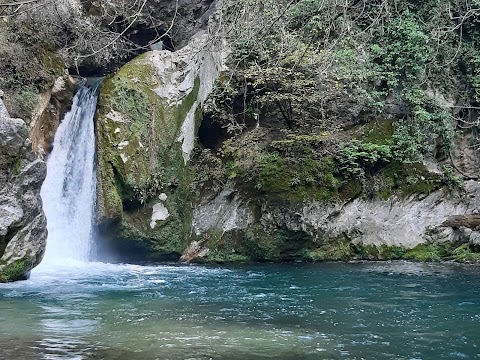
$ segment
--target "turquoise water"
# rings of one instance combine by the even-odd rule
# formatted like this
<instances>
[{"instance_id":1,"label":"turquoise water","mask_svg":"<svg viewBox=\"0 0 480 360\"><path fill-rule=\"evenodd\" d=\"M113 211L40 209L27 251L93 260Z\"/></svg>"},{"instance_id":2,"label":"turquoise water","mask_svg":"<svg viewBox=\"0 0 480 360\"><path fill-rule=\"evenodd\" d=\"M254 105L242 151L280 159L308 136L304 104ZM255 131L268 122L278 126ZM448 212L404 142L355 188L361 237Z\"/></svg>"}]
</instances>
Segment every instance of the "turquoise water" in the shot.
<instances>
[{"instance_id":1,"label":"turquoise water","mask_svg":"<svg viewBox=\"0 0 480 360\"><path fill-rule=\"evenodd\" d=\"M45 268L35 271L29 281L0 285L0 359L99 359L132 360L169 359L464 359L480 359L480 267L449 264L425 264L393 262L387 263L254 265L230 267L186 266L148 266L93 264L73 264L67 268Z\"/></svg>"}]
</instances>

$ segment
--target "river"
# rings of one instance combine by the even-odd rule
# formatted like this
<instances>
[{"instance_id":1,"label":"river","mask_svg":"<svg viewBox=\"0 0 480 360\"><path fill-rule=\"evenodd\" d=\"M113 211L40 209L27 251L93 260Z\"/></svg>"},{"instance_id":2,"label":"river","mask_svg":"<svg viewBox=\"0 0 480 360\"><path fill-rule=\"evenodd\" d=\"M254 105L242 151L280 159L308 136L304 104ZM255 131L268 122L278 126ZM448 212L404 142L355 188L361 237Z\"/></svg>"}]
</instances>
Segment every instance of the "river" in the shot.
<instances>
[{"instance_id":1,"label":"river","mask_svg":"<svg viewBox=\"0 0 480 360\"><path fill-rule=\"evenodd\" d=\"M63 267L42 267L34 271L30 280L0 285L0 359L103 359L114 360L189 359L480 359L480 267L454 264L431 264L400 262L298 264L265 264L234 266L169 265L145 266L76 262Z\"/></svg>"}]
</instances>

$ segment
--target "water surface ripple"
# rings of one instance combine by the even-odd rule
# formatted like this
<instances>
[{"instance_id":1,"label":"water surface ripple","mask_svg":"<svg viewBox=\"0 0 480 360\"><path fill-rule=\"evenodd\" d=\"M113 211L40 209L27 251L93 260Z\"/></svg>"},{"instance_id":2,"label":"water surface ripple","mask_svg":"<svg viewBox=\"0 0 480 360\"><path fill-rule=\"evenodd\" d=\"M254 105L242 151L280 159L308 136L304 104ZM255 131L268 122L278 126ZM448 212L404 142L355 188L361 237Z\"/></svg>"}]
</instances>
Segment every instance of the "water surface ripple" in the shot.
<instances>
[{"instance_id":1,"label":"water surface ripple","mask_svg":"<svg viewBox=\"0 0 480 360\"><path fill-rule=\"evenodd\" d=\"M217 267L164 265L156 266L118 265L95 263L75 263L63 268L44 267L35 271L29 281L0 285L0 359L86 359L129 360L172 359L467 359L480 359L480 267L449 264L422 264L403 262L386 263L258 265Z\"/></svg>"}]
</instances>

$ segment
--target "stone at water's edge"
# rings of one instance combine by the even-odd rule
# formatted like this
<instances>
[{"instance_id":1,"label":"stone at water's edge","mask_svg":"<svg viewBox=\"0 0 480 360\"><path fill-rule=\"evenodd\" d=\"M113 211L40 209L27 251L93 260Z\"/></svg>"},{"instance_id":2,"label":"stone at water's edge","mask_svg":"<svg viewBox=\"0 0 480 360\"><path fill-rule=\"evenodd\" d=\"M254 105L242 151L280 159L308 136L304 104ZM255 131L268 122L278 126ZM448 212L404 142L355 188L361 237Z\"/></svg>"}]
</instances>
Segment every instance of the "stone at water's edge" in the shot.
<instances>
[{"instance_id":1,"label":"stone at water's edge","mask_svg":"<svg viewBox=\"0 0 480 360\"><path fill-rule=\"evenodd\" d=\"M46 225L46 219L42 209L42 202L40 196L40 189L46 174L46 166L44 162L37 159L32 151L27 129L23 120L11 118L0 98L0 282L14 281L26 278L30 270L40 263L45 250L47 234Z\"/></svg>"},{"instance_id":2,"label":"stone at water's edge","mask_svg":"<svg viewBox=\"0 0 480 360\"><path fill-rule=\"evenodd\" d=\"M413 195L404 199L393 196L387 200L358 198L336 203L332 202L308 201L297 203L264 199L260 202L254 198L250 199L230 184L216 197L196 207L193 220L195 238L182 259L186 261L213 261L262 260L280 261L296 259L302 260L397 259L428 260L454 259L461 261L480 261L480 254L474 250L480 248L480 233L478 225L478 213L480 206L480 184L474 180L465 184L465 194L461 197L452 196L442 189L427 196Z\"/></svg>"},{"instance_id":3,"label":"stone at water's edge","mask_svg":"<svg viewBox=\"0 0 480 360\"><path fill-rule=\"evenodd\" d=\"M97 220L102 245L126 258L157 259L170 255L179 257L185 248L191 231L192 208L191 187L191 171L187 164L193 149L202 106L224 66L226 47L222 40L213 40L205 33L198 33L187 46L175 52L163 51L152 51L142 55L125 65L114 75L104 80L101 86L96 118L98 200L97 205Z\"/></svg>"}]
</instances>

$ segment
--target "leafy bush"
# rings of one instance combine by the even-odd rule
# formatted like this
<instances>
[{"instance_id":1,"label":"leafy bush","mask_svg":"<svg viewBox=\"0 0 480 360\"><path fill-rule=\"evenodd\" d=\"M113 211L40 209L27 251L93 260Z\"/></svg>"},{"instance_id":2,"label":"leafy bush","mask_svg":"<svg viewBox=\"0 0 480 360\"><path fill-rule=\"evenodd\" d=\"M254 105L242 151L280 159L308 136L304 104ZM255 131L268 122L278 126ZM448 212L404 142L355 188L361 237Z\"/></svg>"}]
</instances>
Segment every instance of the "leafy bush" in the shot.
<instances>
[{"instance_id":1,"label":"leafy bush","mask_svg":"<svg viewBox=\"0 0 480 360\"><path fill-rule=\"evenodd\" d=\"M371 175L374 170L386 165L392 160L392 155L390 145L379 145L371 143L367 143L356 140L349 143L344 146L336 157L336 161L338 165L338 172L345 176L364 181L367 175Z\"/></svg>"},{"instance_id":2,"label":"leafy bush","mask_svg":"<svg viewBox=\"0 0 480 360\"><path fill-rule=\"evenodd\" d=\"M454 131L448 114L444 109L437 105L433 99L428 98L421 89L416 88L405 91L405 99L408 103L411 109L407 117L399 121L395 125L395 131L393 135L393 150L396 159L406 163L411 163L420 161L426 156L435 159L437 142L442 144L443 151L448 152L451 146Z\"/></svg>"},{"instance_id":3,"label":"leafy bush","mask_svg":"<svg viewBox=\"0 0 480 360\"><path fill-rule=\"evenodd\" d=\"M399 85L400 81L413 82L424 77L425 67L426 63L431 56L432 50L429 46L428 42L429 38L422 30L418 22L406 13L404 16L400 16L388 24L385 35L379 38L380 42L372 44L370 50L372 55L373 61L379 64L380 73L388 88L393 90Z\"/></svg>"}]
</instances>

